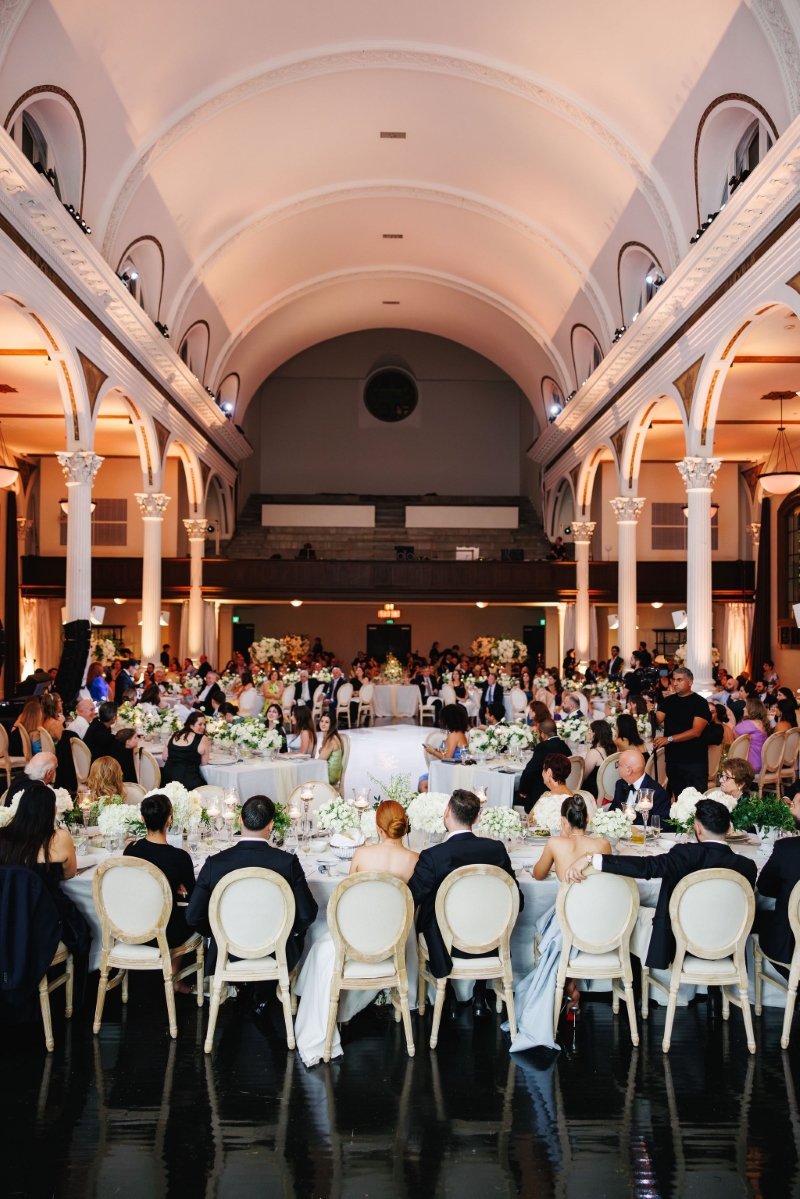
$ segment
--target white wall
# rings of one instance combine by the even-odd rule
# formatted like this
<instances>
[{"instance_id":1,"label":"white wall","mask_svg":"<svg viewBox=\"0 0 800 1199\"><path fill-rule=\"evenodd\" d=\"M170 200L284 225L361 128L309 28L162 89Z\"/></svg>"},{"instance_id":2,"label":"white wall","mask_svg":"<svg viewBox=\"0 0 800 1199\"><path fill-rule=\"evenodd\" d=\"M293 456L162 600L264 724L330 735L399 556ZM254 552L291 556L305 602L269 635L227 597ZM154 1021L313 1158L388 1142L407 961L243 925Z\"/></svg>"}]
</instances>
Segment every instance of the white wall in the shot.
<instances>
[{"instance_id":1,"label":"white wall","mask_svg":"<svg viewBox=\"0 0 800 1199\"><path fill-rule=\"evenodd\" d=\"M536 474L523 454L537 434L528 399L502 370L481 356L452 341L411 330L373 329L325 341L288 361L266 380L248 407L244 429L256 452L242 467L241 502L251 494L312 494L316 492L376 494L519 495L530 487L534 495ZM362 403L365 380L377 366L406 366L416 379L420 397L415 412L403 422L385 425L371 417Z\"/></svg>"}]
</instances>

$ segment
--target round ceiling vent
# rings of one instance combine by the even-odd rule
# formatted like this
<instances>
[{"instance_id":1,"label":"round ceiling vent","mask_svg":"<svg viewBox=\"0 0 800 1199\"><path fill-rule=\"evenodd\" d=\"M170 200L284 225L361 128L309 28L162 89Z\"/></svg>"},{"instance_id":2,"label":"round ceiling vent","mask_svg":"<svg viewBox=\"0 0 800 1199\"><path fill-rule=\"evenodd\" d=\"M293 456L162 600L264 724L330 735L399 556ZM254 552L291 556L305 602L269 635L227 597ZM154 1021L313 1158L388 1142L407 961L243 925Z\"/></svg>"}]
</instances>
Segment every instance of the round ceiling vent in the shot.
<instances>
[{"instance_id":1,"label":"round ceiling vent","mask_svg":"<svg viewBox=\"0 0 800 1199\"><path fill-rule=\"evenodd\" d=\"M389 423L403 421L417 408L418 392L414 379L398 369L382 369L373 374L367 382L364 391L364 402L367 409L376 419Z\"/></svg>"}]
</instances>

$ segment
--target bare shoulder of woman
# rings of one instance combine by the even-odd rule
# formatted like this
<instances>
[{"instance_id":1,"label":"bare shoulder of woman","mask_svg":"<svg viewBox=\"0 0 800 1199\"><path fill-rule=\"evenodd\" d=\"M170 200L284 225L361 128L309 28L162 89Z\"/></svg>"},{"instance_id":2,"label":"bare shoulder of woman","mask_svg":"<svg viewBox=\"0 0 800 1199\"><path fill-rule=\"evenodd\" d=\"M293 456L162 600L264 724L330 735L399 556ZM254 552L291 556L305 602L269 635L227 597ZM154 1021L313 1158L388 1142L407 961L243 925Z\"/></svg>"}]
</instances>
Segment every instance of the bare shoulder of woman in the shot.
<instances>
[{"instance_id":1,"label":"bare shoulder of woman","mask_svg":"<svg viewBox=\"0 0 800 1199\"><path fill-rule=\"evenodd\" d=\"M49 856L52 861L62 861L69 857L74 850L74 845L70 834L67 829L60 828L55 830L54 834L49 847Z\"/></svg>"},{"instance_id":2,"label":"bare shoulder of woman","mask_svg":"<svg viewBox=\"0 0 800 1199\"><path fill-rule=\"evenodd\" d=\"M591 852L610 855L612 852L612 848L609 841L605 838L598 838L594 837L586 840L591 840Z\"/></svg>"}]
</instances>

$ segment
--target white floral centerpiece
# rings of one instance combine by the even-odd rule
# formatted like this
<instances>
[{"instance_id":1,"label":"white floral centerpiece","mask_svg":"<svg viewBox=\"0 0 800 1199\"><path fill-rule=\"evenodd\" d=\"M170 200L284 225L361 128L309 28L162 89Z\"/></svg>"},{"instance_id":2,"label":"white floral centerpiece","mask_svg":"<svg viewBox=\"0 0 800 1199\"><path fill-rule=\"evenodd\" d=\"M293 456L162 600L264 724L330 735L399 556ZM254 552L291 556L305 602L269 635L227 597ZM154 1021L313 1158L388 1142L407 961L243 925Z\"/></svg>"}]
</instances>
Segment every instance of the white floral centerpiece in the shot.
<instances>
[{"instance_id":1,"label":"white floral centerpiece","mask_svg":"<svg viewBox=\"0 0 800 1199\"><path fill-rule=\"evenodd\" d=\"M706 796L695 788L690 787L684 789L670 808L670 819L680 833L688 834L693 831L696 806L703 798L709 798L721 803L731 812L737 804L737 799L716 788Z\"/></svg>"},{"instance_id":2,"label":"white floral centerpiece","mask_svg":"<svg viewBox=\"0 0 800 1199\"><path fill-rule=\"evenodd\" d=\"M310 674L310 678L314 678L321 682L326 683L330 682L332 678L332 670L326 667L319 667Z\"/></svg>"},{"instance_id":3,"label":"white floral centerpiece","mask_svg":"<svg viewBox=\"0 0 800 1199\"><path fill-rule=\"evenodd\" d=\"M172 806L173 824L176 829L187 826L193 821L199 822L202 818L204 808L202 797L195 791L190 791L179 782L172 782L163 786L153 789L146 794L144 798L157 794L166 795L170 800Z\"/></svg>"},{"instance_id":4,"label":"white floral centerpiece","mask_svg":"<svg viewBox=\"0 0 800 1199\"><path fill-rule=\"evenodd\" d=\"M296 685L300 682L300 671L296 669L294 670L286 670L282 676L281 680L285 686Z\"/></svg>"},{"instance_id":5,"label":"white floral centerpiece","mask_svg":"<svg viewBox=\"0 0 800 1199\"><path fill-rule=\"evenodd\" d=\"M522 661L527 657L528 651L524 642L511 638L502 638L497 640L496 645L495 654L498 662L502 664L508 664L512 662Z\"/></svg>"},{"instance_id":6,"label":"white floral centerpiece","mask_svg":"<svg viewBox=\"0 0 800 1199\"><path fill-rule=\"evenodd\" d=\"M103 837L124 838L128 836L139 836L144 835L145 827L142 821L139 805L128 804L119 796L106 798L100 809L97 820L99 831Z\"/></svg>"},{"instance_id":7,"label":"white floral centerpiece","mask_svg":"<svg viewBox=\"0 0 800 1199\"><path fill-rule=\"evenodd\" d=\"M288 634L280 640L284 650L284 657L294 661L296 661L308 654L310 647L310 642L309 638L303 635L295 634Z\"/></svg>"},{"instance_id":8,"label":"white floral centerpiece","mask_svg":"<svg viewBox=\"0 0 800 1199\"><path fill-rule=\"evenodd\" d=\"M360 815L353 805L343 800L336 798L322 805L317 810L317 823L320 830L339 833L360 829L361 819Z\"/></svg>"},{"instance_id":9,"label":"white floral centerpiece","mask_svg":"<svg viewBox=\"0 0 800 1199\"><path fill-rule=\"evenodd\" d=\"M613 841L628 837L635 815L634 810L626 808L622 809L598 808L593 815L589 827L591 833L599 837L604 837Z\"/></svg>"},{"instance_id":10,"label":"white floral centerpiece","mask_svg":"<svg viewBox=\"0 0 800 1199\"><path fill-rule=\"evenodd\" d=\"M145 708L137 707L133 709L131 722L139 735L154 736L160 735L167 738L183 726L183 722L180 717L173 709L167 708L151 711Z\"/></svg>"},{"instance_id":11,"label":"white floral centerpiece","mask_svg":"<svg viewBox=\"0 0 800 1199\"><path fill-rule=\"evenodd\" d=\"M376 800L376 806L382 799L397 802L406 809L417 793L411 786L411 774L407 773L391 774L388 785L370 774L369 778L379 789Z\"/></svg>"},{"instance_id":12,"label":"white floral centerpiece","mask_svg":"<svg viewBox=\"0 0 800 1199\"><path fill-rule=\"evenodd\" d=\"M219 686L226 694L231 692L236 684L237 686L241 678L236 672L228 671L221 674L217 681Z\"/></svg>"},{"instance_id":13,"label":"white floral centerpiece","mask_svg":"<svg viewBox=\"0 0 800 1199\"><path fill-rule=\"evenodd\" d=\"M556 722L559 735L565 740L577 743L586 741L590 734L589 722L583 714L577 713Z\"/></svg>"},{"instance_id":14,"label":"white floral centerpiece","mask_svg":"<svg viewBox=\"0 0 800 1199\"><path fill-rule=\"evenodd\" d=\"M480 658L490 658L494 656L496 649L497 641L494 637L477 637L473 642L471 648L472 652L472 656Z\"/></svg>"},{"instance_id":15,"label":"white floral centerpiece","mask_svg":"<svg viewBox=\"0 0 800 1199\"><path fill-rule=\"evenodd\" d=\"M501 687L505 691L509 691L518 686L520 681L517 677L509 675L505 673L500 673L498 676L498 681Z\"/></svg>"},{"instance_id":16,"label":"white floral centerpiece","mask_svg":"<svg viewBox=\"0 0 800 1199\"><path fill-rule=\"evenodd\" d=\"M468 745L470 753L476 757L490 759L495 757L498 752L498 744L495 732L496 725L483 729L470 729L468 735Z\"/></svg>"},{"instance_id":17,"label":"white floral centerpiece","mask_svg":"<svg viewBox=\"0 0 800 1199\"><path fill-rule=\"evenodd\" d=\"M498 743L502 746L505 752L515 755L519 755L526 749L533 747L536 742L536 735L532 729L523 724L516 723L509 725L496 725L493 730Z\"/></svg>"},{"instance_id":18,"label":"white floral centerpiece","mask_svg":"<svg viewBox=\"0 0 800 1199\"><path fill-rule=\"evenodd\" d=\"M418 794L410 803L407 810L410 826L413 830L429 834L444 833L443 817L450 800L450 794L431 792Z\"/></svg>"},{"instance_id":19,"label":"white floral centerpiece","mask_svg":"<svg viewBox=\"0 0 800 1199\"><path fill-rule=\"evenodd\" d=\"M282 639L267 637L263 637L253 642L250 647L250 656L252 661L260 665L264 665L283 661L286 654L286 648Z\"/></svg>"},{"instance_id":20,"label":"white floral centerpiece","mask_svg":"<svg viewBox=\"0 0 800 1199\"><path fill-rule=\"evenodd\" d=\"M545 793L534 805L531 812L533 819L538 827L544 829L560 829L561 815L561 808L567 796Z\"/></svg>"},{"instance_id":21,"label":"white floral centerpiece","mask_svg":"<svg viewBox=\"0 0 800 1199\"><path fill-rule=\"evenodd\" d=\"M359 828L363 836L367 839L377 839L378 833L376 821L376 808L367 808L361 815Z\"/></svg>"},{"instance_id":22,"label":"white floral centerpiece","mask_svg":"<svg viewBox=\"0 0 800 1199\"><path fill-rule=\"evenodd\" d=\"M711 790L704 795L704 798L716 801L722 803L731 813L737 805L738 801L736 797L730 795L718 788Z\"/></svg>"},{"instance_id":23,"label":"white floral centerpiece","mask_svg":"<svg viewBox=\"0 0 800 1199\"><path fill-rule=\"evenodd\" d=\"M401 664L393 654L389 653L386 658L383 669L383 677L389 684L399 683L403 676L403 668Z\"/></svg>"},{"instance_id":24,"label":"white floral centerpiece","mask_svg":"<svg viewBox=\"0 0 800 1199\"><path fill-rule=\"evenodd\" d=\"M93 662L99 662L102 666L110 665L119 655L118 647L114 641L108 638L99 638L92 634L90 641L90 657Z\"/></svg>"},{"instance_id":25,"label":"white floral centerpiece","mask_svg":"<svg viewBox=\"0 0 800 1199\"><path fill-rule=\"evenodd\" d=\"M54 791L56 798L56 814L58 819L62 818L65 814L73 810L73 801L69 792L64 788L50 788Z\"/></svg>"},{"instance_id":26,"label":"white floral centerpiece","mask_svg":"<svg viewBox=\"0 0 800 1199\"><path fill-rule=\"evenodd\" d=\"M224 725L216 735L247 751L256 751L262 753L266 753L280 748L282 741L281 735L274 730L269 730L260 719L251 717L234 718L232 723Z\"/></svg>"},{"instance_id":27,"label":"white floral centerpiece","mask_svg":"<svg viewBox=\"0 0 800 1199\"><path fill-rule=\"evenodd\" d=\"M476 827L476 832L481 835L491 837L497 840L506 841L523 834L523 825L517 812L512 807L490 807L486 805L483 809Z\"/></svg>"}]
</instances>

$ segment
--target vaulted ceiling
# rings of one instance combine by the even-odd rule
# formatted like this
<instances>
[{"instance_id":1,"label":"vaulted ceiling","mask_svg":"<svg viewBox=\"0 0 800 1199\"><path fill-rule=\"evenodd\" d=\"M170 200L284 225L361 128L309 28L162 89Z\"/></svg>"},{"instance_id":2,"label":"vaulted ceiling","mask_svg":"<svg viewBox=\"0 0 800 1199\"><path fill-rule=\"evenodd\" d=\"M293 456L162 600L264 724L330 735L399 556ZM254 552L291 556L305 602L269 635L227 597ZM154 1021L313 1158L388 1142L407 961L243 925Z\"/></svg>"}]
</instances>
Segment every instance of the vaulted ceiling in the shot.
<instances>
[{"instance_id":1,"label":"vaulted ceiling","mask_svg":"<svg viewBox=\"0 0 800 1199\"><path fill-rule=\"evenodd\" d=\"M668 273L684 255L696 226L695 141L703 113L717 97L736 91L757 101L781 133L796 113L799 87L790 57L796 6L772 0L675 0L667 7L616 0L509 0L492 6L477 0L307 0L302 5L253 0L102 3L98 0L18 0L0 13L0 108L5 115L30 88L60 88L79 108L86 141L83 211L106 258L116 267L128 245L145 236L158 239L165 259L160 313L176 346L194 321L209 324L210 346L204 382L215 388L233 370L242 378L237 421L259 383L281 362L319 340L363 328L393 325L433 332L467 344L508 371L539 409L541 376L553 375L567 392L577 385L569 336L576 323L592 329L604 351L621 319L617 269L625 243L643 243Z\"/></svg>"}]
</instances>

